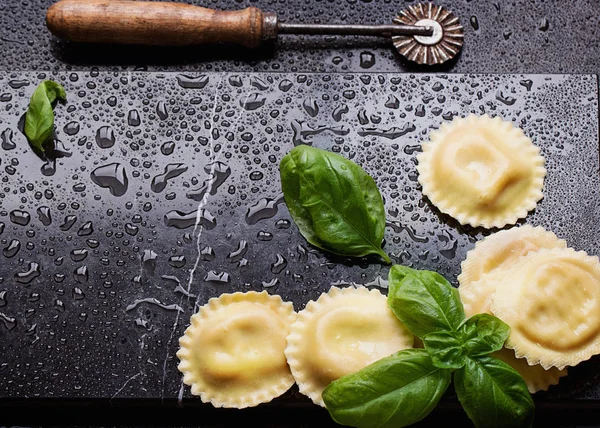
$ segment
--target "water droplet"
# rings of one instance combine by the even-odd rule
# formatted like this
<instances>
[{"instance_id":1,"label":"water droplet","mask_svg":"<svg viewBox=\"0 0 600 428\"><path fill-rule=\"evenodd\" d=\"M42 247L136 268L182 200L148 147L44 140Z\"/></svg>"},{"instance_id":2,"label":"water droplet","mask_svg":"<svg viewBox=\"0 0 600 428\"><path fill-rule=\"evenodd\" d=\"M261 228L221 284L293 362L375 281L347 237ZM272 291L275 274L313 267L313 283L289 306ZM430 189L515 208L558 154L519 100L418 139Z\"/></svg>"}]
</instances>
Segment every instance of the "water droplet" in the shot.
<instances>
[{"instance_id":1,"label":"water droplet","mask_svg":"<svg viewBox=\"0 0 600 428\"><path fill-rule=\"evenodd\" d=\"M78 122L72 121L71 121L64 126L63 130L67 135L71 136L75 135L79 132L80 128L80 124Z\"/></svg>"},{"instance_id":2,"label":"water droplet","mask_svg":"<svg viewBox=\"0 0 600 428\"><path fill-rule=\"evenodd\" d=\"M198 211L200 212L194 211L186 213L176 210L171 211L165 214L164 221L166 226L181 229L187 228L196 225L196 221L198 217L198 224L209 230L216 227L217 222L215 217L206 209L202 209Z\"/></svg>"},{"instance_id":3,"label":"water droplet","mask_svg":"<svg viewBox=\"0 0 600 428\"><path fill-rule=\"evenodd\" d=\"M64 231L68 231L74 224L77 220L77 217L74 215L69 215L67 216L66 216L63 223L60 227L61 230Z\"/></svg>"},{"instance_id":4,"label":"water droplet","mask_svg":"<svg viewBox=\"0 0 600 428\"><path fill-rule=\"evenodd\" d=\"M181 74L176 77L179 85L184 88L189 89L201 89L205 87L209 81L209 77L206 75L192 76Z\"/></svg>"},{"instance_id":5,"label":"water droplet","mask_svg":"<svg viewBox=\"0 0 600 428\"><path fill-rule=\"evenodd\" d=\"M213 248L209 246L205 246L200 252L200 255L203 261L212 261L214 260L216 256Z\"/></svg>"},{"instance_id":6,"label":"water droplet","mask_svg":"<svg viewBox=\"0 0 600 428\"><path fill-rule=\"evenodd\" d=\"M4 290L0 291L0 307L2 307L6 306L8 302L7 299L7 290Z\"/></svg>"},{"instance_id":7,"label":"water droplet","mask_svg":"<svg viewBox=\"0 0 600 428\"><path fill-rule=\"evenodd\" d=\"M13 132L10 128L6 128L0 135L0 138L2 141L1 145L2 149L7 150L11 150L17 147L16 146L16 145L13 141Z\"/></svg>"},{"instance_id":8,"label":"water droplet","mask_svg":"<svg viewBox=\"0 0 600 428\"><path fill-rule=\"evenodd\" d=\"M470 19L470 23L472 27L475 31L478 31L480 27L479 26L478 18L475 16L471 16Z\"/></svg>"},{"instance_id":9,"label":"water droplet","mask_svg":"<svg viewBox=\"0 0 600 428\"><path fill-rule=\"evenodd\" d=\"M132 304L128 305L125 310L128 311L135 309L139 304L146 303L158 306L166 310L174 310L178 312L183 312L183 309L179 305L175 304L165 304L154 298L144 298L135 300Z\"/></svg>"},{"instance_id":10,"label":"water droplet","mask_svg":"<svg viewBox=\"0 0 600 428\"><path fill-rule=\"evenodd\" d=\"M271 288L276 286L279 284L279 280L277 278L273 278L273 279L267 282L268 281L262 281L262 286L265 288Z\"/></svg>"},{"instance_id":11,"label":"water droplet","mask_svg":"<svg viewBox=\"0 0 600 428\"><path fill-rule=\"evenodd\" d=\"M172 267L177 268L181 268L185 266L186 262L186 257L183 255L174 255L169 258L169 263Z\"/></svg>"},{"instance_id":12,"label":"water droplet","mask_svg":"<svg viewBox=\"0 0 600 428\"><path fill-rule=\"evenodd\" d=\"M99 147L104 149L112 147L116 142L114 132L112 128L108 126L102 126L97 130L95 139Z\"/></svg>"},{"instance_id":13,"label":"water droplet","mask_svg":"<svg viewBox=\"0 0 600 428\"><path fill-rule=\"evenodd\" d=\"M20 241L16 239L12 239L8 245L8 246L3 249L3 253L6 257L10 258L15 256L19 251L21 247L21 245Z\"/></svg>"},{"instance_id":14,"label":"water droplet","mask_svg":"<svg viewBox=\"0 0 600 428\"><path fill-rule=\"evenodd\" d=\"M157 103L156 112L158 116L161 120L166 120L168 117L168 113L165 102L161 101Z\"/></svg>"},{"instance_id":15,"label":"water droplet","mask_svg":"<svg viewBox=\"0 0 600 428\"><path fill-rule=\"evenodd\" d=\"M74 300L81 300L85 298L85 295L83 291L78 287L74 287L73 289L72 296Z\"/></svg>"},{"instance_id":16,"label":"water droplet","mask_svg":"<svg viewBox=\"0 0 600 428\"><path fill-rule=\"evenodd\" d=\"M240 106L249 111L255 110L261 107L265 104L266 100L265 96L259 93L253 93L241 99L240 100Z\"/></svg>"},{"instance_id":17,"label":"water droplet","mask_svg":"<svg viewBox=\"0 0 600 428\"><path fill-rule=\"evenodd\" d=\"M138 112L137 109L133 109L129 111L127 122L128 120L128 125L135 127L139 126L141 124L141 120Z\"/></svg>"},{"instance_id":18,"label":"water droplet","mask_svg":"<svg viewBox=\"0 0 600 428\"><path fill-rule=\"evenodd\" d=\"M533 81L528 79L526 80L522 80L518 83L526 88L528 92L532 89L533 83Z\"/></svg>"},{"instance_id":19,"label":"water droplet","mask_svg":"<svg viewBox=\"0 0 600 428\"><path fill-rule=\"evenodd\" d=\"M414 241L420 243L425 243L429 242L429 238L427 236L419 235L412 226L408 225L404 225L397 221L388 221L385 225L391 227L397 234L404 230L408 233L409 237Z\"/></svg>"},{"instance_id":20,"label":"water droplet","mask_svg":"<svg viewBox=\"0 0 600 428\"><path fill-rule=\"evenodd\" d=\"M86 284L88 281L89 276L88 271L88 269L86 265L82 265L84 266L81 266L75 270L73 275L75 280L79 283L82 284Z\"/></svg>"},{"instance_id":21,"label":"water droplet","mask_svg":"<svg viewBox=\"0 0 600 428\"><path fill-rule=\"evenodd\" d=\"M29 213L25 211L18 210L15 210L11 211L9 216L11 221L15 224L23 226L25 226L29 224L31 217Z\"/></svg>"},{"instance_id":22,"label":"water droplet","mask_svg":"<svg viewBox=\"0 0 600 428\"><path fill-rule=\"evenodd\" d=\"M88 236L92 234L94 230L92 221L87 221L89 222L84 223L79 229L77 233L78 236Z\"/></svg>"},{"instance_id":23,"label":"water droplet","mask_svg":"<svg viewBox=\"0 0 600 428\"><path fill-rule=\"evenodd\" d=\"M388 129L370 128L363 128L357 132L361 137L370 136L377 136L393 140L403 136L411 132L413 132L417 129L413 123L406 123L402 128L394 127Z\"/></svg>"},{"instance_id":24,"label":"water droplet","mask_svg":"<svg viewBox=\"0 0 600 428\"><path fill-rule=\"evenodd\" d=\"M363 69L368 69L375 65L376 59L375 55L371 52L367 51L363 51L360 55L360 67L365 68Z\"/></svg>"},{"instance_id":25,"label":"water droplet","mask_svg":"<svg viewBox=\"0 0 600 428\"><path fill-rule=\"evenodd\" d=\"M257 234L257 239L260 241L268 241L272 240L273 236L273 234L269 232L265 231L259 231Z\"/></svg>"},{"instance_id":26,"label":"water droplet","mask_svg":"<svg viewBox=\"0 0 600 428\"><path fill-rule=\"evenodd\" d=\"M508 96L504 96L503 92L499 90L496 94L496 99L506 105L511 106L515 104L516 100L516 98Z\"/></svg>"},{"instance_id":27,"label":"water droplet","mask_svg":"<svg viewBox=\"0 0 600 428\"><path fill-rule=\"evenodd\" d=\"M236 250L231 252L227 257L228 260L232 263L236 263L243 258L246 253L248 249L248 245L247 241L243 240L241 240L238 244L238 246Z\"/></svg>"},{"instance_id":28,"label":"water droplet","mask_svg":"<svg viewBox=\"0 0 600 428\"><path fill-rule=\"evenodd\" d=\"M161 145L161 153L166 156L169 155L171 155L174 151L175 147L175 143L173 141L169 141L164 143Z\"/></svg>"},{"instance_id":29,"label":"water droplet","mask_svg":"<svg viewBox=\"0 0 600 428\"><path fill-rule=\"evenodd\" d=\"M39 264L35 262L30 262L29 265L28 270L24 272L20 272L15 274L15 280L20 283L25 284L29 284L36 278L41 275L41 272Z\"/></svg>"},{"instance_id":30,"label":"water droplet","mask_svg":"<svg viewBox=\"0 0 600 428\"><path fill-rule=\"evenodd\" d=\"M141 260L144 271L148 273L149 275L153 276L155 272L157 255L154 251L150 250L144 250Z\"/></svg>"},{"instance_id":31,"label":"water droplet","mask_svg":"<svg viewBox=\"0 0 600 428\"><path fill-rule=\"evenodd\" d=\"M264 176L262 172L258 171L254 171L249 174L249 176L250 180L255 181L261 180L263 177Z\"/></svg>"},{"instance_id":32,"label":"water droplet","mask_svg":"<svg viewBox=\"0 0 600 428\"><path fill-rule=\"evenodd\" d=\"M165 168L163 174L158 175L154 177L151 184L151 188L153 192L158 193L162 192L166 187L167 181L176 177L187 171L188 168L184 164L178 163L176 164L168 164Z\"/></svg>"},{"instance_id":33,"label":"water droplet","mask_svg":"<svg viewBox=\"0 0 600 428\"><path fill-rule=\"evenodd\" d=\"M71 251L70 255L72 260L76 262L79 262L83 260L87 257L88 253L87 249L76 249Z\"/></svg>"},{"instance_id":34,"label":"water droplet","mask_svg":"<svg viewBox=\"0 0 600 428\"><path fill-rule=\"evenodd\" d=\"M4 314L5 313L0 313L0 319L7 330L11 331L12 330L16 327L17 323L16 319L14 317L10 317Z\"/></svg>"},{"instance_id":35,"label":"water droplet","mask_svg":"<svg viewBox=\"0 0 600 428\"><path fill-rule=\"evenodd\" d=\"M547 31L549 28L549 22L547 18L545 17L544 17L540 20L539 24L538 29L543 32Z\"/></svg>"},{"instance_id":36,"label":"water droplet","mask_svg":"<svg viewBox=\"0 0 600 428\"><path fill-rule=\"evenodd\" d=\"M263 219L270 218L276 215L278 211L278 204L283 202L283 198L281 197L277 199L262 198L253 205L249 207L246 213L245 219L248 224L252 225Z\"/></svg>"},{"instance_id":37,"label":"water droplet","mask_svg":"<svg viewBox=\"0 0 600 428\"><path fill-rule=\"evenodd\" d=\"M49 226L52 222L50 208L46 206L42 206L37 209L38 218L43 225L45 226Z\"/></svg>"},{"instance_id":38,"label":"water droplet","mask_svg":"<svg viewBox=\"0 0 600 428\"><path fill-rule=\"evenodd\" d=\"M219 284L225 284L229 282L229 274L226 272L217 272L212 270L208 272L204 278L204 282L209 282Z\"/></svg>"},{"instance_id":39,"label":"water droplet","mask_svg":"<svg viewBox=\"0 0 600 428\"><path fill-rule=\"evenodd\" d=\"M337 122L341 120L343 115L349 112L349 107L345 104L342 105L335 108L332 114L332 118Z\"/></svg>"},{"instance_id":40,"label":"water droplet","mask_svg":"<svg viewBox=\"0 0 600 428\"><path fill-rule=\"evenodd\" d=\"M41 173L45 176L53 176L56 172L56 160L54 159L47 159L45 163L41 166Z\"/></svg>"},{"instance_id":41,"label":"water droplet","mask_svg":"<svg viewBox=\"0 0 600 428\"><path fill-rule=\"evenodd\" d=\"M303 106L305 110L311 117L315 117L318 115L319 111L319 107L315 99L311 97L308 98L303 101Z\"/></svg>"},{"instance_id":42,"label":"water droplet","mask_svg":"<svg viewBox=\"0 0 600 428\"><path fill-rule=\"evenodd\" d=\"M385 107L392 109L398 109L400 105L400 102L397 97L392 94L389 94L387 99L384 105L385 105Z\"/></svg>"},{"instance_id":43,"label":"water droplet","mask_svg":"<svg viewBox=\"0 0 600 428\"><path fill-rule=\"evenodd\" d=\"M236 75L234 75L229 77L229 84L234 87L242 87L243 85L243 83L241 77Z\"/></svg>"},{"instance_id":44,"label":"water droplet","mask_svg":"<svg viewBox=\"0 0 600 428\"><path fill-rule=\"evenodd\" d=\"M291 225L291 223L289 220L285 219L280 219L275 223L275 227L278 229L289 229Z\"/></svg>"},{"instance_id":45,"label":"water droplet","mask_svg":"<svg viewBox=\"0 0 600 428\"><path fill-rule=\"evenodd\" d=\"M277 260L272 264L271 265L271 272L275 274L279 274L282 271L287 267L287 260L280 254L276 254Z\"/></svg>"},{"instance_id":46,"label":"water droplet","mask_svg":"<svg viewBox=\"0 0 600 428\"><path fill-rule=\"evenodd\" d=\"M122 196L127 192L128 184L128 178L124 167L118 163L112 163L107 165L96 168L91 174L91 178L94 183L104 188L109 188L111 194L115 196Z\"/></svg>"},{"instance_id":47,"label":"water droplet","mask_svg":"<svg viewBox=\"0 0 600 428\"><path fill-rule=\"evenodd\" d=\"M284 79L280 82L279 87L279 89L284 92L286 92L288 91L292 88L293 84L290 80L286 79Z\"/></svg>"},{"instance_id":48,"label":"water droplet","mask_svg":"<svg viewBox=\"0 0 600 428\"><path fill-rule=\"evenodd\" d=\"M65 310L64 304L61 300L57 299L56 298L54 305L55 310L56 310L59 312L64 312Z\"/></svg>"},{"instance_id":49,"label":"water droplet","mask_svg":"<svg viewBox=\"0 0 600 428\"><path fill-rule=\"evenodd\" d=\"M31 83L29 81L22 79L13 79L8 82L9 86L13 89L19 89L25 86L27 86Z\"/></svg>"},{"instance_id":50,"label":"water droplet","mask_svg":"<svg viewBox=\"0 0 600 428\"><path fill-rule=\"evenodd\" d=\"M444 230L439 234L437 236L441 245L439 248L439 251L441 255L448 259L455 259L458 242L456 238L446 230Z\"/></svg>"},{"instance_id":51,"label":"water droplet","mask_svg":"<svg viewBox=\"0 0 600 428\"><path fill-rule=\"evenodd\" d=\"M139 230L138 226L136 226L130 223L127 223L125 226L125 231L128 235L133 236L138 235L136 234L140 231Z\"/></svg>"},{"instance_id":52,"label":"water droplet","mask_svg":"<svg viewBox=\"0 0 600 428\"><path fill-rule=\"evenodd\" d=\"M252 76L250 80L250 85L260 90L267 90L269 87L265 81L255 76Z\"/></svg>"}]
</instances>

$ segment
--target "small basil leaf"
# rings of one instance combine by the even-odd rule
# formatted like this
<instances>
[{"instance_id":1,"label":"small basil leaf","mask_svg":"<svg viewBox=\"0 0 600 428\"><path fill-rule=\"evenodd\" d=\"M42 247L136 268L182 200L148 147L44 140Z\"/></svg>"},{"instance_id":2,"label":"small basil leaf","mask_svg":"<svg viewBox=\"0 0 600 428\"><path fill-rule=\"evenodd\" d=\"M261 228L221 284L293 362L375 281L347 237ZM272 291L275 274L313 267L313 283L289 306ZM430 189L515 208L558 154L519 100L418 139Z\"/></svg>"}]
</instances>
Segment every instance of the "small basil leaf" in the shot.
<instances>
[{"instance_id":1,"label":"small basil leaf","mask_svg":"<svg viewBox=\"0 0 600 428\"><path fill-rule=\"evenodd\" d=\"M290 213L300 232L310 244L338 255L358 257L375 254L383 258L387 263L392 263L381 247L384 234L386 217L382 198L374 181L361 167L340 155L305 145L294 147L280 162L280 174L285 201Z\"/></svg>"},{"instance_id":2,"label":"small basil leaf","mask_svg":"<svg viewBox=\"0 0 600 428\"><path fill-rule=\"evenodd\" d=\"M451 382L451 372L434 366L425 349L408 349L382 359L353 374L347 375L331 383L323 392L322 397L331 416L337 423L362 428L397 428L410 425L426 417L435 407Z\"/></svg>"},{"instance_id":3,"label":"small basil leaf","mask_svg":"<svg viewBox=\"0 0 600 428\"><path fill-rule=\"evenodd\" d=\"M449 369L457 369L464 366L466 361L466 351L463 347L462 343L462 339L458 333L454 331L440 331L426 334L422 339L426 350L431 358L433 364L437 367Z\"/></svg>"},{"instance_id":4,"label":"small basil leaf","mask_svg":"<svg viewBox=\"0 0 600 428\"><path fill-rule=\"evenodd\" d=\"M429 333L441 331L456 330L465 318L464 310L457 290L442 276L434 272L422 270L412 270L408 272L406 267L398 266L392 266L389 273L389 281L388 304L397 317L401 320L412 333L419 337L423 337Z\"/></svg>"},{"instance_id":5,"label":"small basil leaf","mask_svg":"<svg viewBox=\"0 0 600 428\"><path fill-rule=\"evenodd\" d=\"M58 100L66 101L66 96L65 89L58 83L51 81L43 81L38 86L32 95L25 118L24 131L25 135L32 146L41 153L45 153L44 144L52 135L54 126L54 119L53 104Z\"/></svg>"},{"instance_id":6,"label":"small basil leaf","mask_svg":"<svg viewBox=\"0 0 600 428\"><path fill-rule=\"evenodd\" d=\"M488 354L500 350L503 346L510 333L510 327L505 323L493 315L483 313L477 314L466 320L461 326L459 330L463 338L464 346L469 356L479 356Z\"/></svg>"},{"instance_id":7,"label":"small basil leaf","mask_svg":"<svg viewBox=\"0 0 600 428\"><path fill-rule=\"evenodd\" d=\"M509 365L493 357L483 356L484 357L467 358L465 366L454 373L454 385L458 398L467 414L476 427L494 428L499 427L528 427L532 425L534 410L534 402L522 377Z\"/></svg>"}]
</instances>

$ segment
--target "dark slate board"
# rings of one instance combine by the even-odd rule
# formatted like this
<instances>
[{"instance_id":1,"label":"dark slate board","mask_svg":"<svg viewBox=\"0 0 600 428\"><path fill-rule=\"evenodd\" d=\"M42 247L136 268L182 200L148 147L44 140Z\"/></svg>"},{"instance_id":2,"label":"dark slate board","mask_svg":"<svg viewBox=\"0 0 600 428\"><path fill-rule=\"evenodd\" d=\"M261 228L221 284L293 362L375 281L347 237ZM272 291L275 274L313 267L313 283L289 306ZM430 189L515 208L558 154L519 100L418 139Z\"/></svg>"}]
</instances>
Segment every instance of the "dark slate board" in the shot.
<instances>
[{"instance_id":1,"label":"dark slate board","mask_svg":"<svg viewBox=\"0 0 600 428\"><path fill-rule=\"evenodd\" d=\"M384 288L388 268L371 259L356 261L330 257L307 246L282 203L278 170L279 159L295 144L305 143L342 153L363 166L376 180L384 196L388 219L385 248L396 262L439 271L455 283L464 254L487 232L463 227L438 212L421 195L414 162L421 141L444 121L470 113L499 115L517 124L541 147L548 168L544 199L524 221L549 228L575 248L599 253L598 98L596 76L575 75L256 74L221 74L189 75L93 72L0 74L0 293L0 397L4 403L25 399L160 400L194 406L201 404L182 384L174 352L191 314L211 297L224 292L266 289L294 302L297 311L333 284L357 283ZM56 107L57 138L68 153L46 164L32 152L19 128L29 97L39 80L48 78L62 82L68 91L68 103ZM535 396L540 403L585 403L600 397L598 358L576 366L559 386ZM291 391L273 405L301 403L312 406L306 399Z\"/></svg>"}]
</instances>

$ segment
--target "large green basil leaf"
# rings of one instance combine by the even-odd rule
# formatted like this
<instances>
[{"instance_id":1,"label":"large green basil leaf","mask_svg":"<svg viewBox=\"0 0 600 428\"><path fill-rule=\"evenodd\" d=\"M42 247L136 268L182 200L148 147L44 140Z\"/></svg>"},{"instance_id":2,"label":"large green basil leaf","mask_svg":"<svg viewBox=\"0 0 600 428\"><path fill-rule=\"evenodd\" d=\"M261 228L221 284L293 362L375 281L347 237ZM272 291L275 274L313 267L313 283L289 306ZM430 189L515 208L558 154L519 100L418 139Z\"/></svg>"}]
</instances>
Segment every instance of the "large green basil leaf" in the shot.
<instances>
[{"instance_id":1,"label":"large green basil leaf","mask_svg":"<svg viewBox=\"0 0 600 428\"><path fill-rule=\"evenodd\" d=\"M424 346L430 357L434 365L437 367L449 369L457 369L465 365L467 352L463 345L462 338L458 332L449 330L451 331L440 331L427 334L422 339Z\"/></svg>"},{"instance_id":2,"label":"large green basil leaf","mask_svg":"<svg viewBox=\"0 0 600 428\"><path fill-rule=\"evenodd\" d=\"M457 330L465 317L463 306L457 290L442 276L434 272L423 270L417 270L395 265L390 269L389 278L388 304L397 317L401 320L412 333L421 338L432 332Z\"/></svg>"},{"instance_id":3,"label":"large green basil leaf","mask_svg":"<svg viewBox=\"0 0 600 428\"><path fill-rule=\"evenodd\" d=\"M510 333L510 327L505 323L493 315L483 313L477 314L468 319L460 326L459 331L463 339L463 345L469 356L482 356L500 350L503 346Z\"/></svg>"},{"instance_id":4,"label":"large green basil leaf","mask_svg":"<svg viewBox=\"0 0 600 428\"><path fill-rule=\"evenodd\" d=\"M458 398L469 417L476 427L494 428L499 427L528 427L532 425L534 410L534 402L522 377L509 365L493 357L485 356L481 357L468 358L464 367L456 371L454 375L454 385Z\"/></svg>"},{"instance_id":5,"label":"large green basil leaf","mask_svg":"<svg viewBox=\"0 0 600 428\"><path fill-rule=\"evenodd\" d=\"M32 146L41 153L45 153L44 143L52 136L54 125L54 117L53 104L58 100L66 101L66 94L63 86L53 81L43 81L38 86L32 95L25 118L24 131L25 135Z\"/></svg>"},{"instance_id":6,"label":"large green basil leaf","mask_svg":"<svg viewBox=\"0 0 600 428\"><path fill-rule=\"evenodd\" d=\"M294 147L280 162L280 174L285 201L291 215L301 233L309 243L319 248L339 255L360 257L375 253L380 256L388 263L392 263L381 247L384 234L386 218L382 198L374 181L361 167L340 155L305 145Z\"/></svg>"},{"instance_id":7,"label":"large green basil leaf","mask_svg":"<svg viewBox=\"0 0 600 428\"><path fill-rule=\"evenodd\" d=\"M424 349L407 349L380 360L353 374L347 375L331 383L323 392L322 397L331 416L337 423L362 428L397 428L410 425L426 417L435 407L451 382L451 371L435 367Z\"/></svg>"}]
</instances>

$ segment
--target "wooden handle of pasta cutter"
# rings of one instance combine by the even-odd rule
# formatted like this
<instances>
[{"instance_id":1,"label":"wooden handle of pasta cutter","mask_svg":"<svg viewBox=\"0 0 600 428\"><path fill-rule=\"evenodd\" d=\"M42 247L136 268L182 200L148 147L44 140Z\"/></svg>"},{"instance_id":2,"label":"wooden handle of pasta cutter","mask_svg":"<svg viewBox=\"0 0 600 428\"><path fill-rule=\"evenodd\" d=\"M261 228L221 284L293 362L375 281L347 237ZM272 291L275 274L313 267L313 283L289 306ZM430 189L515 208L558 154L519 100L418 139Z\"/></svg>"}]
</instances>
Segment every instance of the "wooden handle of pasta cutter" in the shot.
<instances>
[{"instance_id":1,"label":"wooden handle of pasta cutter","mask_svg":"<svg viewBox=\"0 0 600 428\"><path fill-rule=\"evenodd\" d=\"M219 11L181 3L122 0L60 0L48 9L46 17L47 26L52 33L61 39L78 42L159 45L188 45L218 43L222 42L239 44L248 47L257 47L265 38L274 38L276 34L276 18L274 14L264 14L259 8L251 7L236 11ZM268 25L263 25L267 15L271 20L271 34L265 34Z\"/></svg>"}]
</instances>

